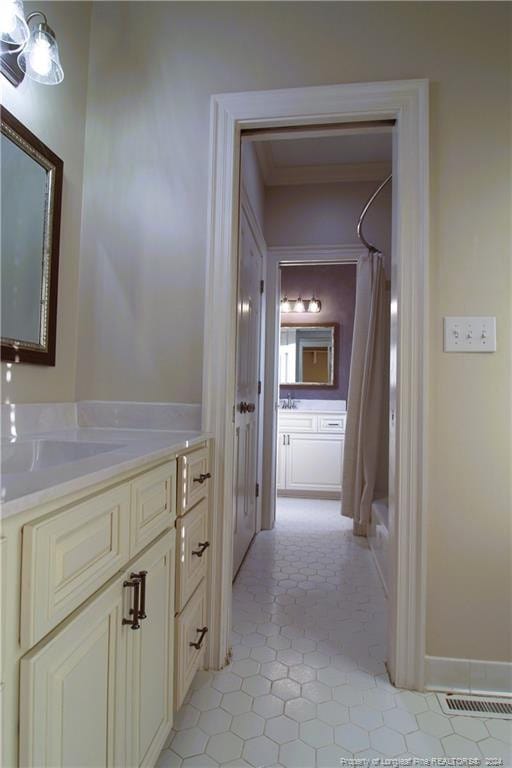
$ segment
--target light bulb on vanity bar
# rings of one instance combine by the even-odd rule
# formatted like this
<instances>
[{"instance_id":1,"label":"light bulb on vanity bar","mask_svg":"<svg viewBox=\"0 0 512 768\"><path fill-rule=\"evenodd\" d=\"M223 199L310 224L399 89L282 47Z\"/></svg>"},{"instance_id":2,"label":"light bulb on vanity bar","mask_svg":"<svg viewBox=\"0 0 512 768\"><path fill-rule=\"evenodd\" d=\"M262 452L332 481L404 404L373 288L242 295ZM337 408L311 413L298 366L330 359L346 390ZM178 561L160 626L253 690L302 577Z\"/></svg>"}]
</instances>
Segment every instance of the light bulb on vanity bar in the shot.
<instances>
[{"instance_id":1,"label":"light bulb on vanity bar","mask_svg":"<svg viewBox=\"0 0 512 768\"><path fill-rule=\"evenodd\" d=\"M54 32L48 24L46 15L38 11L27 16L27 24L34 16L41 16L44 21L34 26L30 31L30 36L24 48L18 56L18 64L21 70L29 77L39 83L52 85L61 83L65 75L60 62L59 51Z\"/></svg>"},{"instance_id":2,"label":"light bulb on vanity bar","mask_svg":"<svg viewBox=\"0 0 512 768\"><path fill-rule=\"evenodd\" d=\"M0 40L4 43L10 46L16 46L16 49L9 49L13 53L21 49L25 44L29 38L30 33L28 25L25 19L23 4L22 0L3 0L0 6Z\"/></svg>"}]
</instances>

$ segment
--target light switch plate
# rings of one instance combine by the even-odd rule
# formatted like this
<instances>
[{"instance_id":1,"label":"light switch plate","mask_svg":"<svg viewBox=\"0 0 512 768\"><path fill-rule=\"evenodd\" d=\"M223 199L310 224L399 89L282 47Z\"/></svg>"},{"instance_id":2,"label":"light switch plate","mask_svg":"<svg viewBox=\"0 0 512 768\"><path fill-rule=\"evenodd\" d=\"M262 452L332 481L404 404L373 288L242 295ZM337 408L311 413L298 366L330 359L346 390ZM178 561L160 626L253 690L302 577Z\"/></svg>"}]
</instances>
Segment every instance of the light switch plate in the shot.
<instances>
[{"instance_id":1,"label":"light switch plate","mask_svg":"<svg viewBox=\"0 0 512 768\"><path fill-rule=\"evenodd\" d=\"M496 352L496 317L444 317L444 352Z\"/></svg>"}]
</instances>

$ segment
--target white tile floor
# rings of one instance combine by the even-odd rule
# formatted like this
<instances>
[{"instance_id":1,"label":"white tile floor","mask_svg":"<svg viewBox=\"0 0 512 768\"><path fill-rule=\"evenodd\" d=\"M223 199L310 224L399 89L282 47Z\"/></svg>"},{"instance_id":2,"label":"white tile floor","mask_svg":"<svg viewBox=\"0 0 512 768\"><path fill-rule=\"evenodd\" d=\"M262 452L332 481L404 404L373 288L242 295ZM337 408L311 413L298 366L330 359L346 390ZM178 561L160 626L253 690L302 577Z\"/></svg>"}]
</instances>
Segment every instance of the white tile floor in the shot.
<instances>
[{"instance_id":1,"label":"white tile floor","mask_svg":"<svg viewBox=\"0 0 512 768\"><path fill-rule=\"evenodd\" d=\"M175 719L174 729L158 762L158 767L200 768L210 766L283 766L287 768L338 768L344 759L378 758L419 757L428 758L444 756L464 758L498 758L506 768L512 765L512 722L443 715L434 695L396 690L389 682L383 664L386 601L365 541L352 536L350 522L340 517L338 502L279 499L277 528L258 535L235 582L233 612L233 659L229 667L217 673L199 672L185 703Z\"/></svg>"}]
</instances>

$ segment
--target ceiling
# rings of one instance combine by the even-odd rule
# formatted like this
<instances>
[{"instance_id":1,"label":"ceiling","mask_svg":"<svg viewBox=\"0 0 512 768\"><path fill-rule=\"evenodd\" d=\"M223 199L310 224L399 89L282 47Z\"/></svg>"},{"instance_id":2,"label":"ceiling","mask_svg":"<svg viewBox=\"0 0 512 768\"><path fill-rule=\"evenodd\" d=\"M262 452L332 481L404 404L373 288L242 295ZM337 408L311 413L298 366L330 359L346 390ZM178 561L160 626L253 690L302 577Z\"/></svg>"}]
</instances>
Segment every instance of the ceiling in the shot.
<instances>
[{"instance_id":1,"label":"ceiling","mask_svg":"<svg viewBox=\"0 0 512 768\"><path fill-rule=\"evenodd\" d=\"M264 180L267 186L348 181L378 181L384 179L391 171L392 149L392 133L390 128L368 129L363 132L342 131L326 133L317 136L303 135L299 137L282 134L254 142L258 159Z\"/></svg>"}]
</instances>

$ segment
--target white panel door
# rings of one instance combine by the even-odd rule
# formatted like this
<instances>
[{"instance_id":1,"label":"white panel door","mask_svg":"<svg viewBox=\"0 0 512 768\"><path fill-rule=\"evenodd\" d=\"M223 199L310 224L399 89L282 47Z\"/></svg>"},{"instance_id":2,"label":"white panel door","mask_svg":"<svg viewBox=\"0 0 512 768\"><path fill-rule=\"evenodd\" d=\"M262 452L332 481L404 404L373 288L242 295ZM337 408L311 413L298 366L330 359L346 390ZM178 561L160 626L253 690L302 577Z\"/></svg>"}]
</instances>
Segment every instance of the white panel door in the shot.
<instances>
[{"instance_id":1,"label":"white panel door","mask_svg":"<svg viewBox=\"0 0 512 768\"><path fill-rule=\"evenodd\" d=\"M131 724L128 735L131 739L131 766L152 766L156 762L164 741L172 725L174 636L175 531L173 530L155 543L143 556L138 559L126 577L145 572L145 618L140 619L140 631L130 631L128 647L128 667L131 672L128 679L128 696Z\"/></svg>"},{"instance_id":2,"label":"white panel door","mask_svg":"<svg viewBox=\"0 0 512 768\"><path fill-rule=\"evenodd\" d=\"M339 492L341 488L342 441L339 436L301 433L303 434L289 434L289 444L286 448L286 488L290 490L325 491Z\"/></svg>"},{"instance_id":3,"label":"white panel door","mask_svg":"<svg viewBox=\"0 0 512 768\"><path fill-rule=\"evenodd\" d=\"M122 625L123 611L123 595L122 582L117 582L95 599L62 629L42 642L21 659L20 688L20 765L31 767L50 766L54 768L84 767L108 768L128 765L125 749L126 649L127 633Z\"/></svg>"},{"instance_id":4,"label":"white panel door","mask_svg":"<svg viewBox=\"0 0 512 768\"><path fill-rule=\"evenodd\" d=\"M258 392L261 320L261 285L263 266L263 257L253 236L245 215L242 210L239 240L239 277L237 311L237 362L235 424L235 465L233 513L234 517L233 577L238 570L256 531L256 486L258 475Z\"/></svg>"}]
</instances>

